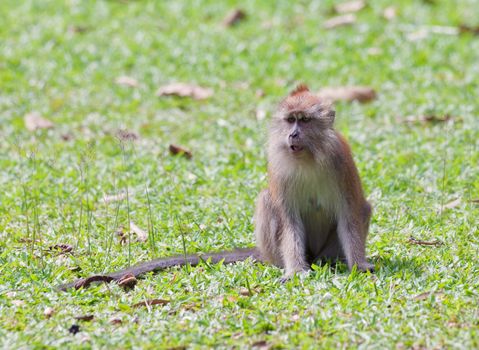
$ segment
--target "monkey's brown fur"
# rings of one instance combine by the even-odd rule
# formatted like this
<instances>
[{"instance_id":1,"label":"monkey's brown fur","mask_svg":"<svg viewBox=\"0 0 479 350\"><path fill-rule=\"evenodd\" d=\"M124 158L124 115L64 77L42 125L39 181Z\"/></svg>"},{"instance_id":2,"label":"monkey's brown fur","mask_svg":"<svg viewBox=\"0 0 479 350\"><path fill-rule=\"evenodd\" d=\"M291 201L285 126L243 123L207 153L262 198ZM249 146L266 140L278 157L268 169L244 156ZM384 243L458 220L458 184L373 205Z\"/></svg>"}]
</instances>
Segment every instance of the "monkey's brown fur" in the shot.
<instances>
[{"instance_id":1,"label":"monkey's brown fur","mask_svg":"<svg viewBox=\"0 0 479 350\"><path fill-rule=\"evenodd\" d=\"M373 270L373 265L367 262L365 254L365 245L371 213L371 206L365 199L357 169L354 163L348 143L333 127L335 113L304 85L300 85L280 103L271 123L268 144L268 163L269 185L258 197L255 215L255 232L258 248L245 249L204 255L201 259L198 255L179 256L154 260L137 265L124 270L103 275L98 275L60 286L62 290L85 287L94 282L119 280L126 274L137 276L148 272L161 270L169 267L188 264L195 265L202 259L210 259L214 263L221 261L231 263L252 257L257 260L266 261L285 269L284 278L288 278L295 273L309 271L312 262L320 258L341 259L346 261L350 270L355 264L360 271Z\"/></svg>"}]
</instances>

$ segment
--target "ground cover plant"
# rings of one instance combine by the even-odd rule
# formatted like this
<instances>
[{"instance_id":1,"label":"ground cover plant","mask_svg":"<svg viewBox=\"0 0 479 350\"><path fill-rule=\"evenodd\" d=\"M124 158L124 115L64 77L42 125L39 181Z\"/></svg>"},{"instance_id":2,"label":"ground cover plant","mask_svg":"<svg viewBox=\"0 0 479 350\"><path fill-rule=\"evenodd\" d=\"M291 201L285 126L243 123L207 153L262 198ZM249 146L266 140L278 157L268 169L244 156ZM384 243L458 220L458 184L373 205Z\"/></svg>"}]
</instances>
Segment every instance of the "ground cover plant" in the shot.
<instances>
[{"instance_id":1,"label":"ground cover plant","mask_svg":"<svg viewBox=\"0 0 479 350\"><path fill-rule=\"evenodd\" d=\"M479 212L478 147L479 1L395 1L371 1L349 9L334 7L340 2L324 1L271 2L246 0L239 9L234 1L117 1L1 0L0 9L0 343L2 348L198 348L202 347L237 348L479 348L479 280L477 219ZM56 285L93 274L115 270L156 257L254 246L252 217L256 195L266 184L265 138L267 121L280 98L301 81L318 91L327 86L370 86L378 96L368 103L337 101L336 125L350 140L367 195L374 207L367 252L377 271L375 275L348 272L344 264L314 266L310 277L279 284L280 269L247 261L232 265L203 263L198 267L175 268L140 279L134 289L125 292L117 283L59 293ZM180 82L202 88L181 87L185 97L169 95L168 84Z\"/></svg>"}]
</instances>

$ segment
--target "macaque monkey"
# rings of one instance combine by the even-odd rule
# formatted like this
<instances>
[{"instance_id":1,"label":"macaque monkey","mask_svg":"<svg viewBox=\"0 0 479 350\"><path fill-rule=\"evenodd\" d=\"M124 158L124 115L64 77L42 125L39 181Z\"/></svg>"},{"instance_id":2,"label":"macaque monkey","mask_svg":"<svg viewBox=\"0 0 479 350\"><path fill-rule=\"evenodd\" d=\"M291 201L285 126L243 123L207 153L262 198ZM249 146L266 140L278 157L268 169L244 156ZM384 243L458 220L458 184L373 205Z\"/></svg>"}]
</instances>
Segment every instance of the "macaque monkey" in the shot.
<instances>
[{"instance_id":1,"label":"macaque monkey","mask_svg":"<svg viewBox=\"0 0 479 350\"><path fill-rule=\"evenodd\" d=\"M312 262L318 259L345 260L350 270L355 266L362 271L372 271L374 266L366 260L365 245L372 208L364 196L359 176L347 142L333 127L335 113L304 85L300 85L280 103L270 127L268 146L268 161L269 187L261 192L258 198L255 216L255 231L257 247L210 254L178 256L147 261L123 270L102 275L96 275L59 286L61 290L85 287L94 282L120 281L127 276L137 276L149 272L186 264L197 265L200 261L209 259L213 263L221 262L231 263L249 258L271 263L284 269L283 281L298 273L308 272Z\"/></svg>"},{"instance_id":2,"label":"macaque monkey","mask_svg":"<svg viewBox=\"0 0 479 350\"><path fill-rule=\"evenodd\" d=\"M357 169L353 160L349 145L341 135L333 129L335 113L304 85L300 85L280 103L270 127L268 145L268 165L269 187L261 192L257 201L255 216L255 233L260 256L265 260L284 269L284 280L295 274L309 271L311 263L318 259L335 259L345 260L350 270L355 266L361 271L373 271L373 265L366 260L365 247L371 213L371 206L365 199Z\"/></svg>"}]
</instances>

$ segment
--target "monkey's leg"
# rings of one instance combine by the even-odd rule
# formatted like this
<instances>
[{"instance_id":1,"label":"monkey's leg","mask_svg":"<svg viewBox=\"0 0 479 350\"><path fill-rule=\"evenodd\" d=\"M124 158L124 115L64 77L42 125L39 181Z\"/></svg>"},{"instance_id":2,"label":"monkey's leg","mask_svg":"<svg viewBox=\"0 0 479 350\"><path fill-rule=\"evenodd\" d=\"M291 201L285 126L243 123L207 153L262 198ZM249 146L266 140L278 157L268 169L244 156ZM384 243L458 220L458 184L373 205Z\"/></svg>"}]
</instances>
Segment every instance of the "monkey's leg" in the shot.
<instances>
[{"instance_id":1,"label":"monkey's leg","mask_svg":"<svg viewBox=\"0 0 479 350\"><path fill-rule=\"evenodd\" d=\"M262 259L271 263L279 267L283 267L278 241L278 234L280 227L280 219L277 212L273 206L270 193L268 189L264 189L259 195L257 201L256 209L254 217L255 225L255 235L258 249L259 249Z\"/></svg>"},{"instance_id":2,"label":"monkey's leg","mask_svg":"<svg viewBox=\"0 0 479 350\"><path fill-rule=\"evenodd\" d=\"M367 261L365 251L365 242L367 234L364 230L365 226L361 219L354 218L352 215L341 215L338 222L338 228L337 228L339 240L341 244L346 260L349 269L351 270L355 264L360 271L370 271L374 270L374 266Z\"/></svg>"},{"instance_id":3,"label":"monkey's leg","mask_svg":"<svg viewBox=\"0 0 479 350\"><path fill-rule=\"evenodd\" d=\"M305 231L303 223L298 215L291 215L285 214L283 218L283 224L282 231L280 235L280 248L285 270L284 277L282 278L286 279L298 272L306 272L310 270L310 266L307 261L306 256L306 244Z\"/></svg>"},{"instance_id":4,"label":"monkey's leg","mask_svg":"<svg viewBox=\"0 0 479 350\"><path fill-rule=\"evenodd\" d=\"M361 217L363 224L363 234L364 240L365 242L369 231L369 226L372 213L372 207L370 203L366 201L365 201L363 205L362 204Z\"/></svg>"}]
</instances>

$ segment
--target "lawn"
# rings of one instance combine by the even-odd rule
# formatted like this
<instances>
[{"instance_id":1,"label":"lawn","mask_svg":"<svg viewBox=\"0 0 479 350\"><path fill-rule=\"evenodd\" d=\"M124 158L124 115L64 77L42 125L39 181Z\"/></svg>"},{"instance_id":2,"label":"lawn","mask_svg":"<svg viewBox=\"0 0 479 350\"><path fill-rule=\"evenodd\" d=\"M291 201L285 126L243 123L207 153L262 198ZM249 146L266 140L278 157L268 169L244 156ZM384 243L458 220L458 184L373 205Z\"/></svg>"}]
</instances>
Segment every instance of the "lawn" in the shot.
<instances>
[{"instance_id":1,"label":"lawn","mask_svg":"<svg viewBox=\"0 0 479 350\"><path fill-rule=\"evenodd\" d=\"M234 1L2 0L0 4L0 348L25 348L307 348L430 349L479 347L479 230L479 36L473 33L479 17L479 1L397 1L383 16L391 1L372 1L357 13L354 24L325 29L326 20L335 17L333 1L246 1L239 6L247 16L234 25L226 26L223 19L238 6ZM203 263L196 267L178 267L139 280L134 290L126 291L114 283L60 293L56 285L96 273L113 271L156 257L254 246L252 219L255 197L267 184L265 145L268 121L281 98L302 81L317 91L326 86L370 85L378 94L371 103L336 102L336 126L351 143L366 193L374 208L367 249L369 258L377 267L374 275L348 271L344 264L315 266L309 277L280 284L281 269L249 260L231 265ZM205 99L156 95L158 88L179 81L211 89L212 95ZM33 115L47 119L53 127L37 129L24 121ZM191 159L169 153L169 144L180 145L193 153ZM129 225L131 221L149 236L142 242ZM138 308L135 304L156 298L164 303Z\"/></svg>"}]
</instances>

